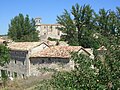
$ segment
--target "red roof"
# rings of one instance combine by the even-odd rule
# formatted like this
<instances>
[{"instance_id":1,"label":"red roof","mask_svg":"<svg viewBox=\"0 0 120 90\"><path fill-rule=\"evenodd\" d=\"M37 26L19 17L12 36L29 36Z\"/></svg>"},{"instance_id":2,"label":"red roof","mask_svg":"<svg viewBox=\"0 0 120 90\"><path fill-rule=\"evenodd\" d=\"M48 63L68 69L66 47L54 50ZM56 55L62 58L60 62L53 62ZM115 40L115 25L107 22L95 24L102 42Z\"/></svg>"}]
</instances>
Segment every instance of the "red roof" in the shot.
<instances>
[{"instance_id":1,"label":"red roof","mask_svg":"<svg viewBox=\"0 0 120 90\"><path fill-rule=\"evenodd\" d=\"M79 46L52 46L54 47L49 47L49 48L42 50L44 51L40 51L38 52L33 54L31 57L56 57L65 58L69 58L70 56L70 52L77 51L78 51L83 47Z\"/></svg>"}]
</instances>

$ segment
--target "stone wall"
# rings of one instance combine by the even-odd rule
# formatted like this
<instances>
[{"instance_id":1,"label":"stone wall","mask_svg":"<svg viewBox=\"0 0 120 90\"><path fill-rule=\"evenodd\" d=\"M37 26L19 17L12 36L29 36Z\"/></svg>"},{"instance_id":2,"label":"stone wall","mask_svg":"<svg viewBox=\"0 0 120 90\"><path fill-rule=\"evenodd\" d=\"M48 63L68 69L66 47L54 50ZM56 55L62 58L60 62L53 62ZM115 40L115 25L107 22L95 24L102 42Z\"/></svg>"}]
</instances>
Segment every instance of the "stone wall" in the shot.
<instances>
[{"instance_id":1,"label":"stone wall","mask_svg":"<svg viewBox=\"0 0 120 90\"><path fill-rule=\"evenodd\" d=\"M37 75L41 74L40 70L37 69L44 68L48 68L58 70L58 71L63 70L69 70L73 69L73 63L71 62L70 61L68 58L46 58L48 57L44 58L40 57L41 58L37 57L39 58L30 58L30 75L33 76L39 76Z\"/></svg>"},{"instance_id":2,"label":"stone wall","mask_svg":"<svg viewBox=\"0 0 120 90\"><path fill-rule=\"evenodd\" d=\"M62 33L62 32L58 30L58 27L61 27L61 25L55 24L39 24L41 25L36 25L36 29L39 33L39 34L40 39L44 40L42 39L47 39L48 37L53 38L60 39L60 37Z\"/></svg>"},{"instance_id":3,"label":"stone wall","mask_svg":"<svg viewBox=\"0 0 120 90\"><path fill-rule=\"evenodd\" d=\"M11 50L10 52L11 60L10 58L10 63L5 65L4 67L0 67L0 70L6 70L8 72L10 77L14 77L15 75L13 74L15 74L19 77L29 76L28 75L28 71L29 73L28 69L29 70L27 65L29 64L27 64L29 60L26 60L29 58L26 58L28 54L28 52L26 51L21 51Z\"/></svg>"}]
</instances>

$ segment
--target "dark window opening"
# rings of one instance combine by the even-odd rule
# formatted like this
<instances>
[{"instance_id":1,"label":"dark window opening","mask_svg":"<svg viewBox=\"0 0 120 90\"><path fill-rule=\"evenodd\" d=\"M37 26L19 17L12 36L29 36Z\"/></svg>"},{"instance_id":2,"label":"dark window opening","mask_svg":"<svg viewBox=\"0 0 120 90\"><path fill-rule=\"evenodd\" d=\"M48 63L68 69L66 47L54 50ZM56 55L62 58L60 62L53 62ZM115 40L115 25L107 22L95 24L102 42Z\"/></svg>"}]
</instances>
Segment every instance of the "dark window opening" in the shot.
<instances>
[{"instance_id":1,"label":"dark window opening","mask_svg":"<svg viewBox=\"0 0 120 90\"><path fill-rule=\"evenodd\" d=\"M23 64L24 66L24 62L23 60Z\"/></svg>"},{"instance_id":2,"label":"dark window opening","mask_svg":"<svg viewBox=\"0 0 120 90\"><path fill-rule=\"evenodd\" d=\"M14 73L14 77L16 78L17 77L17 73L15 71Z\"/></svg>"},{"instance_id":3,"label":"dark window opening","mask_svg":"<svg viewBox=\"0 0 120 90\"><path fill-rule=\"evenodd\" d=\"M8 76L10 76L10 71L8 71Z\"/></svg>"},{"instance_id":4,"label":"dark window opening","mask_svg":"<svg viewBox=\"0 0 120 90\"><path fill-rule=\"evenodd\" d=\"M48 58L48 62L51 62L51 58Z\"/></svg>"},{"instance_id":5,"label":"dark window opening","mask_svg":"<svg viewBox=\"0 0 120 90\"><path fill-rule=\"evenodd\" d=\"M15 63L16 65L16 61L15 59Z\"/></svg>"},{"instance_id":6,"label":"dark window opening","mask_svg":"<svg viewBox=\"0 0 120 90\"><path fill-rule=\"evenodd\" d=\"M25 76L23 73L22 75L23 79Z\"/></svg>"},{"instance_id":7,"label":"dark window opening","mask_svg":"<svg viewBox=\"0 0 120 90\"><path fill-rule=\"evenodd\" d=\"M60 31L58 29L58 35L60 35Z\"/></svg>"},{"instance_id":8,"label":"dark window opening","mask_svg":"<svg viewBox=\"0 0 120 90\"><path fill-rule=\"evenodd\" d=\"M44 60L42 60L42 63L44 63Z\"/></svg>"}]
</instances>

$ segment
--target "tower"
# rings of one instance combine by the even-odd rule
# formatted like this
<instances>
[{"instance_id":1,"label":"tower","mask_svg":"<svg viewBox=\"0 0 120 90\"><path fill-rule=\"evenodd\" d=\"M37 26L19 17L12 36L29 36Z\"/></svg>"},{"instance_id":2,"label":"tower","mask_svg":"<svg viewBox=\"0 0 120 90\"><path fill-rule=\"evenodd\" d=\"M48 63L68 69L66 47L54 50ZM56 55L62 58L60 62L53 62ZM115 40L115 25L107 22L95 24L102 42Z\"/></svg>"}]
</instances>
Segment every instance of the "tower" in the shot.
<instances>
[{"instance_id":1,"label":"tower","mask_svg":"<svg viewBox=\"0 0 120 90\"><path fill-rule=\"evenodd\" d=\"M39 18L35 18L35 25L40 25L41 23L41 18L37 17Z\"/></svg>"}]
</instances>

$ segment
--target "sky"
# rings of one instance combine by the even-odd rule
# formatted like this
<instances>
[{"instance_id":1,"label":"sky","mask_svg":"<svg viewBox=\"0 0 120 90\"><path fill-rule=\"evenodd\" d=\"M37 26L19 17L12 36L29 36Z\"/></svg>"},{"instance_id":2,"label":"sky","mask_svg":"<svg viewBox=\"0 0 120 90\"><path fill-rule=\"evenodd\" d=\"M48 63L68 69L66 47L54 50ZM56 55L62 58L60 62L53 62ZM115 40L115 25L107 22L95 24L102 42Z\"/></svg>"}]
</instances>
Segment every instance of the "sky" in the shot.
<instances>
[{"instance_id":1,"label":"sky","mask_svg":"<svg viewBox=\"0 0 120 90\"><path fill-rule=\"evenodd\" d=\"M111 9L112 10L116 10L116 6L119 6L120 8L120 0L0 0L0 35L7 34L8 30L8 26L10 23L11 19L12 19L20 13L21 13L25 16L27 14L28 14L30 18L34 18L38 17L42 18L42 22L40 23L48 24L52 24L57 23L56 20L57 16L62 15L62 14L64 11L65 8L66 10L70 11L73 4L74 6L77 3L82 6L82 5L87 4L89 4L92 8L93 9L97 12L99 11L99 9L105 8L107 10Z\"/></svg>"}]
</instances>

